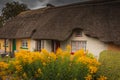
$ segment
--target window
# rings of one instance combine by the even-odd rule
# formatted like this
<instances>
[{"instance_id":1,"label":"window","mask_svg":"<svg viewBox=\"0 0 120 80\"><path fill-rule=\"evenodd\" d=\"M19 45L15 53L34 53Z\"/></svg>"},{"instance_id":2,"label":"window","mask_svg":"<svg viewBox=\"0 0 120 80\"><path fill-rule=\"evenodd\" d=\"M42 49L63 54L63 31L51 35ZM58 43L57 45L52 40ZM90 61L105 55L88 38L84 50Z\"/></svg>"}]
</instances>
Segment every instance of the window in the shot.
<instances>
[{"instance_id":1,"label":"window","mask_svg":"<svg viewBox=\"0 0 120 80\"><path fill-rule=\"evenodd\" d=\"M38 40L37 43L37 51L42 51L40 50L44 48L44 40Z\"/></svg>"},{"instance_id":2,"label":"window","mask_svg":"<svg viewBox=\"0 0 120 80\"><path fill-rule=\"evenodd\" d=\"M82 33L81 30L76 30L75 33L75 37L82 37Z\"/></svg>"},{"instance_id":3,"label":"window","mask_svg":"<svg viewBox=\"0 0 120 80\"><path fill-rule=\"evenodd\" d=\"M27 39L23 39L21 44L21 48L28 48L28 44Z\"/></svg>"},{"instance_id":4,"label":"window","mask_svg":"<svg viewBox=\"0 0 120 80\"><path fill-rule=\"evenodd\" d=\"M71 44L72 48L72 52L76 52L74 51L82 49L86 50L86 41L72 41Z\"/></svg>"},{"instance_id":5,"label":"window","mask_svg":"<svg viewBox=\"0 0 120 80\"><path fill-rule=\"evenodd\" d=\"M56 52L56 51L60 46L60 42L55 40L52 40L52 46L51 44L52 50L52 52Z\"/></svg>"},{"instance_id":6,"label":"window","mask_svg":"<svg viewBox=\"0 0 120 80\"><path fill-rule=\"evenodd\" d=\"M7 38L4 42L4 47L8 47L9 40Z\"/></svg>"}]
</instances>

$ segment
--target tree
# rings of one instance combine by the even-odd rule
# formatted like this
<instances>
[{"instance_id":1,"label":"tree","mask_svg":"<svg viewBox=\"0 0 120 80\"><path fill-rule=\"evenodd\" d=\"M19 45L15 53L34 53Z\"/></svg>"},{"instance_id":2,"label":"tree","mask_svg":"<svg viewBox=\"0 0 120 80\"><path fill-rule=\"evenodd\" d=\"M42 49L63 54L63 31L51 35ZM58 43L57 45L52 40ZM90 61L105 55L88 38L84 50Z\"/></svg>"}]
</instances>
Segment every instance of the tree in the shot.
<instances>
[{"instance_id":1,"label":"tree","mask_svg":"<svg viewBox=\"0 0 120 80\"><path fill-rule=\"evenodd\" d=\"M2 16L4 23L7 19L8 20L16 16L21 12L24 11L29 10L25 4L21 4L18 2L12 2L10 3L6 3L4 8L2 10Z\"/></svg>"}]
</instances>

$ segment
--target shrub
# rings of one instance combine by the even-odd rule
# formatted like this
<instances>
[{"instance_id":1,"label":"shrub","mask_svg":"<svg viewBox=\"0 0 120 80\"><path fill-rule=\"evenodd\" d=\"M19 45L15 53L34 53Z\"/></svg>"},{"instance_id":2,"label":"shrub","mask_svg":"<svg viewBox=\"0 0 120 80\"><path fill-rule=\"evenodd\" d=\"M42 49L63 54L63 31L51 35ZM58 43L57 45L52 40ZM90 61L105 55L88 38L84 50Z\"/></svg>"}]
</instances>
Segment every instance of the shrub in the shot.
<instances>
[{"instance_id":1,"label":"shrub","mask_svg":"<svg viewBox=\"0 0 120 80\"><path fill-rule=\"evenodd\" d=\"M85 50L80 50L76 51L74 55L71 55L70 53L70 49L68 46L67 50L64 51L60 49L58 49L56 53L50 52L52 53L47 52L44 48L41 52L35 52L23 51L16 53L15 54L15 58L10 61L7 63L0 62L1 65L1 63L7 66L8 67L2 66L1 71L1 72L5 72L4 74L0 74L1 78L5 79L14 80L97 80L106 80L106 77L102 76L99 77L101 78L94 78L96 77L95 74L97 71L100 64L95 58L86 52L83 51Z\"/></svg>"},{"instance_id":2,"label":"shrub","mask_svg":"<svg viewBox=\"0 0 120 80\"><path fill-rule=\"evenodd\" d=\"M97 73L99 76L99 74L104 75L107 77L108 77L109 80L120 80L120 52L110 51L103 51L100 55L99 61L100 61L102 65L100 67Z\"/></svg>"}]
</instances>

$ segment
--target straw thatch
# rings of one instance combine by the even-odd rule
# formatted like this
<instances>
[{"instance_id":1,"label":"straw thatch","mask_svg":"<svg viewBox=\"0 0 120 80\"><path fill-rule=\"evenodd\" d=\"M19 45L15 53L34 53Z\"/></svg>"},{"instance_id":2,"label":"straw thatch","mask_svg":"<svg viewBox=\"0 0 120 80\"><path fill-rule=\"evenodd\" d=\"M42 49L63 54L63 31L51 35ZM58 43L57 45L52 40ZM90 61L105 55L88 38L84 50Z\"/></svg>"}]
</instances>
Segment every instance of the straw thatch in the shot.
<instances>
[{"instance_id":1,"label":"straw thatch","mask_svg":"<svg viewBox=\"0 0 120 80\"><path fill-rule=\"evenodd\" d=\"M24 12L19 15L15 18L8 22L4 27L5 27L4 36L6 38L24 38L43 39L50 39L62 41L67 39L71 34L74 29L78 28L83 29L86 35L97 38L102 41L107 42L112 42L116 44L120 44L120 9L120 1L118 0L111 1L113 0L109 1L102 1L98 2L94 1L92 2L79 3L65 6L59 7L46 8L30 11Z\"/></svg>"},{"instance_id":2,"label":"straw thatch","mask_svg":"<svg viewBox=\"0 0 120 80\"><path fill-rule=\"evenodd\" d=\"M3 30L2 28L2 32L0 32L0 38L30 38L32 34L36 28L34 25L37 24L38 20L38 18L36 18L41 16L38 14L42 14L42 12L47 8L43 9L45 8L39 10L27 11L23 12L16 17L10 20L5 24ZM33 17L36 15L37 15L37 17Z\"/></svg>"}]
</instances>

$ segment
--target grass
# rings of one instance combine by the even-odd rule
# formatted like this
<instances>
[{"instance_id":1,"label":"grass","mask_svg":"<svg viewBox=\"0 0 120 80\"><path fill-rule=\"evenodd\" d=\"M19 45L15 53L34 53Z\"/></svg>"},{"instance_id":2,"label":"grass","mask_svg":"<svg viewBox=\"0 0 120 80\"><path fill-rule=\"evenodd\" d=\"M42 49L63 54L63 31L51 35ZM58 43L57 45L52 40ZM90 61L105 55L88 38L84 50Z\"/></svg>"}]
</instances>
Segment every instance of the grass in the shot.
<instances>
[{"instance_id":1,"label":"grass","mask_svg":"<svg viewBox=\"0 0 120 80\"><path fill-rule=\"evenodd\" d=\"M103 51L100 55L99 61L101 62L101 65L99 69L97 74L100 74L105 76L109 79L107 80L120 80L120 52L107 51Z\"/></svg>"}]
</instances>

